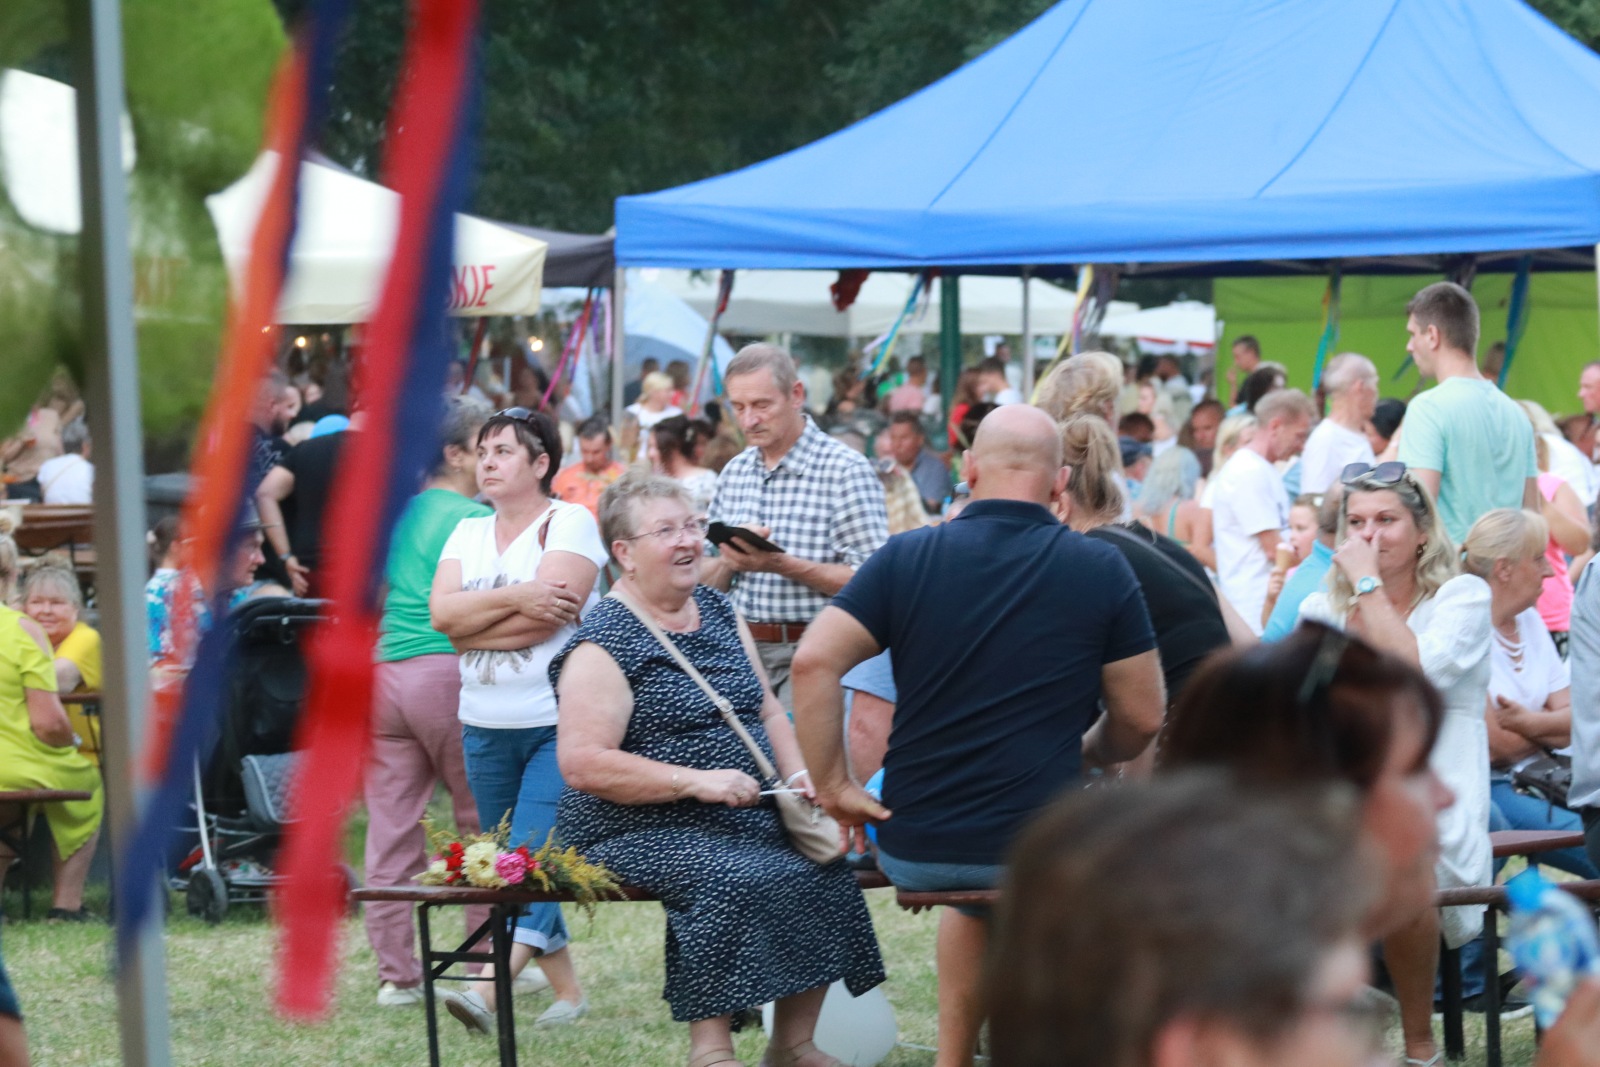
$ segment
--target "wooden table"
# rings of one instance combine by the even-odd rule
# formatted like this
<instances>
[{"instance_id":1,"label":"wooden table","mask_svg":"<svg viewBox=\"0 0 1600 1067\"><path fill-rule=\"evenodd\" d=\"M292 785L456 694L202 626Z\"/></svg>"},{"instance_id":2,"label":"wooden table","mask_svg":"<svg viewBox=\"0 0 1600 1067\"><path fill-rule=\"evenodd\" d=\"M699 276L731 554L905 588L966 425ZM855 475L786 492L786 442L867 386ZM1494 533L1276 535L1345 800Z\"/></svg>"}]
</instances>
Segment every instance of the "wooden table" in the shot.
<instances>
[{"instance_id":1,"label":"wooden table","mask_svg":"<svg viewBox=\"0 0 1600 1067\"><path fill-rule=\"evenodd\" d=\"M0 791L0 807L18 805L19 816L8 822L0 822L0 842L22 859L21 868L24 918L31 918L31 879L26 862L27 851L35 807L42 804L66 801L89 800L93 796L89 792L66 790L34 789L24 790Z\"/></svg>"}]
</instances>

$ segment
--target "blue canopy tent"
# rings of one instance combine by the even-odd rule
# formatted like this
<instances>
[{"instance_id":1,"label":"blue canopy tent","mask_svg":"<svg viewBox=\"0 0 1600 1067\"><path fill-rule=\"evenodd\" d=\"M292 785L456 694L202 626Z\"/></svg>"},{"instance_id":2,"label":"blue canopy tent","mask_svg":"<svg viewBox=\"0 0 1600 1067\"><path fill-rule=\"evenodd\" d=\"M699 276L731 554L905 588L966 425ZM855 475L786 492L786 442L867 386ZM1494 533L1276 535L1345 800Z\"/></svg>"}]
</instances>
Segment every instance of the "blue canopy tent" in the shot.
<instances>
[{"instance_id":1,"label":"blue canopy tent","mask_svg":"<svg viewBox=\"0 0 1600 1067\"><path fill-rule=\"evenodd\" d=\"M1589 268L1600 222L1600 59L1518 0L1064 0L1019 33L937 83L852 126L797 150L726 175L616 202L619 263L694 268L951 268L962 272L1089 263L1193 273L1200 262L1219 274L1319 268L1304 261L1339 260L1352 272L1374 257L1421 257L1383 264L1388 269L1439 271L1438 255L1550 250L1540 267Z\"/></svg>"}]
</instances>

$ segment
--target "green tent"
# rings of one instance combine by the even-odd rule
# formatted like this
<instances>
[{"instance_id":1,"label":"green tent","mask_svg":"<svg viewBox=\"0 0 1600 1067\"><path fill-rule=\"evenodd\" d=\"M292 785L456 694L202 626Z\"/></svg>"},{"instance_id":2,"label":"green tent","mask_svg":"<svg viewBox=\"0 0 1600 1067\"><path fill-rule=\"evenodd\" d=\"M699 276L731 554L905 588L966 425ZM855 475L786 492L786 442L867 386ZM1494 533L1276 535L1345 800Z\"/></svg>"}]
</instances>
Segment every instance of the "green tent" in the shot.
<instances>
[{"instance_id":1,"label":"green tent","mask_svg":"<svg viewBox=\"0 0 1600 1067\"><path fill-rule=\"evenodd\" d=\"M1512 397L1536 400L1554 414L1577 412L1576 383L1583 364L1600 358L1600 314L1597 310L1597 279L1593 272L1534 273L1530 278L1526 326L1505 386ZM1218 278L1213 285L1217 317L1226 323L1225 339L1219 347L1219 382L1232 364L1228 341L1250 333L1260 340L1264 358L1287 366L1292 384L1304 388L1310 385L1318 344L1323 332L1326 277ZM1438 279L1425 276L1353 276L1342 279L1339 336L1332 352L1355 351L1370 357L1379 369L1384 394L1407 398L1420 386L1417 372L1406 364L1405 304L1418 289ZM1513 274L1480 274L1472 285L1482 313L1480 357L1493 342L1506 338L1506 320Z\"/></svg>"}]
</instances>

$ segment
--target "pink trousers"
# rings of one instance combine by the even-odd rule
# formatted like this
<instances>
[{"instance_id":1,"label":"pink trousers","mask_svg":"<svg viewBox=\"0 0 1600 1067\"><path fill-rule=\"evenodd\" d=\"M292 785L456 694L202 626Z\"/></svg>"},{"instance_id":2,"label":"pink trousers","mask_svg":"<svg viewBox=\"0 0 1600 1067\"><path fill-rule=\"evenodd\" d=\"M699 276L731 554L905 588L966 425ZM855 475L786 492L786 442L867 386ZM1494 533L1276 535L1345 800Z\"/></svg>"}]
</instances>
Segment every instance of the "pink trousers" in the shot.
<instances>
[{"instance_id":1,"label":"pink trousers","mask_svg":"<svg viewBox=\"0 0 1600 1067\"><path fill-rule=\"evenodd\" d=\"M426 836L420 823L437 782L442 781L450 795L456 828L463 835L477 833L481 827L464 768L460 725L457 719L460 686L458 657L436 654L377 664L375 680L374 740L364 788L369 820L365 850L366 883L373 886L406 886L427 867ZM415 950L412 905L404 902L368 902L364 907L364 925L378 961L379 979L403 987L420 985L423 971ZM488 918L488 907L466 907L467 930L475 929ZM435 940L450 937L435 927Z\"/></svg>"}]
</instances>

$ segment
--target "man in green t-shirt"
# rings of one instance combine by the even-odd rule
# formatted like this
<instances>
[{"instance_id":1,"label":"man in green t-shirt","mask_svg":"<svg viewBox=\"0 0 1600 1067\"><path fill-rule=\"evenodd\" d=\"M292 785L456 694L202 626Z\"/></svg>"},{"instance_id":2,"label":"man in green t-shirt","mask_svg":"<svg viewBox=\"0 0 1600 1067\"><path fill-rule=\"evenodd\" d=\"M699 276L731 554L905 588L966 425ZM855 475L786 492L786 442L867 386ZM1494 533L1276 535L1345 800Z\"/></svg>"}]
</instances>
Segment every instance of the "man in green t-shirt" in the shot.
<instances>
[{"instance_id":1,"label":"man in green t-shirt","mask_svg":"<svg viewBox=\"0 0 1600 1067\"><path fill-rule=\"evenodd\" d=\"M1495 508L1539 509L1538 472L1531 424L1519 406L1480 374L1475 356L1479 335L1479 310L1471 295L1459 285L1444 281L1424 287L1407 305L1408 348L1422 376L1436 378L1437 385L1410 402L1400 432L1399 457L1434 497L1446 529L1455 544L1460 544L1477 518Z\"/></svg>"}]
</instances>

